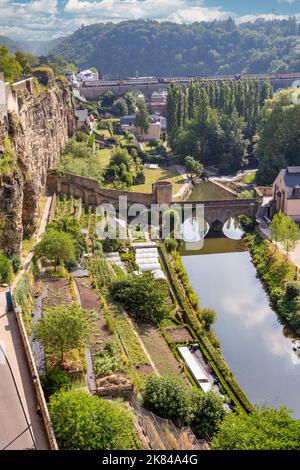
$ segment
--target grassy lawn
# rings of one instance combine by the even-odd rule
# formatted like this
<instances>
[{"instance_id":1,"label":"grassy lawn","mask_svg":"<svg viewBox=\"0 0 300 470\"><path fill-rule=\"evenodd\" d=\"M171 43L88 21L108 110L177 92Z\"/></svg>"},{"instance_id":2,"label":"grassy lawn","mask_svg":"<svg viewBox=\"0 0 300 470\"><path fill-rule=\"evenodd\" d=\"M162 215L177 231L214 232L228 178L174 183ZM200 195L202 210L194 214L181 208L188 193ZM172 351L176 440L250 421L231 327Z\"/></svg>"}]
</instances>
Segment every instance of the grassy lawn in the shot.
<instances>
[{"instance_id":1,"label":"grassy lawn","mask_svg":"<svg viewBox=\"0 0 300 470\"><path fill-rule=\"evenodd\" d=\"M147 324L139 324L138 327L139 334L143 342L155 365L160 374L165 375L169 374L178 376L179 378L183 378L184 376L181 371L181 368L179 364L171 351L168 346L166 341L158 329L154 326Z\"/></svg>"},{"instance_id":2,"label":"grassy lawn","mask_svg":"<svg viewBox=\"0 0 300 470\"><path fill-rule=\"evenodd\" d=\"M112 150L112 149L105 148L107 149L103 149L99 150L99 160L101 169L103 169L108 166L109 163Z\"/></svg>"},{"instance_id":3,"label":"grassy lawn","mask_svg":"<svg viewBox=\"0 0 300 470\"><path fill-rule=\"evenodd\" d=\"M135 192L139 192L152 193L152 184L158 181L168 181L172 182L173 188L173 192L174 194L178 192L184 183L184 178L180 175L178 175L177 171L172 167L167 167L169 168L148 169L147 168L144 170L146 179L144 184L136 185L132 186L131 190Z\"/></svg>"}]
</instances>

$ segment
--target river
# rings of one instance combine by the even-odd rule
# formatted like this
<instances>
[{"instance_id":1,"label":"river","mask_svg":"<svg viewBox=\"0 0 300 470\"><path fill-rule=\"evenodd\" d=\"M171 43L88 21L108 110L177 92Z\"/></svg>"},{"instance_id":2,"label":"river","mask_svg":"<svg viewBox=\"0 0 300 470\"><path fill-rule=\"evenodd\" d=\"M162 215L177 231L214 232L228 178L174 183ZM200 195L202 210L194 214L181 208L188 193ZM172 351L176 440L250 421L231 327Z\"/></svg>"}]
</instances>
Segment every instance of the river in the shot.
<instances>
[{"instance_id":1,"label":"river","mask_svg":"<svg viewBox=\"0 0 300 470\"><path fill-rule=\"evenodd\" d=\"M294 349L297 342L289 328L281 323L277 315L269 305L268 297L261 283L256 276L256 271L251 261L250 254L244 250L241 241L223 237L206 239L202 250L198 252L182 252L182 259L192 285L199 297L201 307L209 307L215 309L217 313L217 320L214 326L215 333L220 341L222 354L242 388L253 404L264 404L271 407L283 405L294 410L294 415L300 418L300 357ZM240 238L241 232L232 225L227 230L227 234L233 238Z\"/></svg>"}]
</instances>

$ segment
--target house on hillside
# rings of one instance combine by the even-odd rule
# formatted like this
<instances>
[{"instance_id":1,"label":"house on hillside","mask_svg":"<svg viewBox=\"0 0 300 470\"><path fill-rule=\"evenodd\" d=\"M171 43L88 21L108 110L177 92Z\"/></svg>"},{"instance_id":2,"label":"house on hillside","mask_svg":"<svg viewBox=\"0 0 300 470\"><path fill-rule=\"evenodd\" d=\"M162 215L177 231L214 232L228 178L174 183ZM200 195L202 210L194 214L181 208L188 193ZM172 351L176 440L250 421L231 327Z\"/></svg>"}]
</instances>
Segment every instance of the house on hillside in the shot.
<instances>
[{"instance_id":1,"label":"house on hillside","mask_svg":"<svg viewBox=\"0 0 300 470\"><path fill-rule=\"evenodd\" d=\"M280 211L286 215L290 216L295 222L300 223L300 166L295 166L293 167L288 167L280 171L273 184L273 191L271 207L271 216Z\"/></svg>"},{"instance_id":2,"label":"house on hillside","mask_svg":"<svg viewBox=\"0 0 300 470\"><path fill-rule=\"evenodd\" d=\"M167 91L162 91L156 92L156 91L152 93L150 101L151 112L157 114L164 115L166 114L167 96Z\"/></svg>"},{"instance_id":3,"label":"house on hillside","mask_svg":"<svg viewBox=\"0 0 300 470\"><path fill-rule=\"evenodd\" d=\"M140 141L155 140L160 140L160 135L162 128L161 121L161 117L156 115L150 115L150 123L149 128L147 134L141 135L140 136L134 124L135 118L135 114L131 114L133 115L124 116L120 118L120 123L122 131L128 131L136 135ZM163 123L164 125L164 120Z\"/></svg>"},{"instance_id":4,"label":"house on hillside","mask_svg":"<svg viewBox=\"0 0 300 470\"><path fill-rule=\"evenodd\" d=\"M82 81L82 82L94 80L98 80L99 77L98 72L88 69L86 70L80 71L76 76L77 80Z\"/></svg>"}]
</instances>

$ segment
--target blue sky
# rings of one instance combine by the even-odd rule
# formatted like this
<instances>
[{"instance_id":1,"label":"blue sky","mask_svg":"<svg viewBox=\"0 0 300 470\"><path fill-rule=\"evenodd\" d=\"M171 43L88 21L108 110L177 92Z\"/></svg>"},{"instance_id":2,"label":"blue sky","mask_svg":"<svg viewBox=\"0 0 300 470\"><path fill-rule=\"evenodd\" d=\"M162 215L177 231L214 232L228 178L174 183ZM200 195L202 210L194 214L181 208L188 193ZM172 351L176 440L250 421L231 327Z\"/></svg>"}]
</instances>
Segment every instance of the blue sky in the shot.
<instances>
[{"instance_id":1,"label":"blue sky","mask_svg":"<svg viewBox=\"0 0 300 470\"><path fill-rule=\"evenodd\" d=\"M86 25L94 23L111 21L116 22L124 20L141 18L145 19L150 18L162 21L166 20L184 23L190 23L194 21L210 21L216 19L225 19L231 16L238 22L253 21L258 17L263 17L271 20L274 16L271 10L275 9L278 18L284 18L295 14L300 22L300 0L189 0L0 0L0 34L5 35L17 40L28 39L37 40L50 39L71 33L82 24Z\"/></svg>"}]
</instances>

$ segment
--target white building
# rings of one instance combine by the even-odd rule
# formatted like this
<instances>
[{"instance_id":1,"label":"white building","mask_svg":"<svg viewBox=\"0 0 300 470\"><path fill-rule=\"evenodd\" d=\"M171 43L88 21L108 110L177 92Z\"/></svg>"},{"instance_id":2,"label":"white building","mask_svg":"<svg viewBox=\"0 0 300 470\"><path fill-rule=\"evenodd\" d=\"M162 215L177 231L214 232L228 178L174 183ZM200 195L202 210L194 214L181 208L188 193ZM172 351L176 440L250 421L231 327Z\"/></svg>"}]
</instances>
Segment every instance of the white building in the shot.
<instances>
[{"instance_id":1,"label":"white building","mask_svg":"<svg viewBox=\"0 0 300 470\"><path fill-rule=\"evenodd\" d=\"M94 80L98 80L98 72L93 71L89 69L81 71L76 75L77 80L82 81L82 82Z\"/></svg>"}]
</instances>

